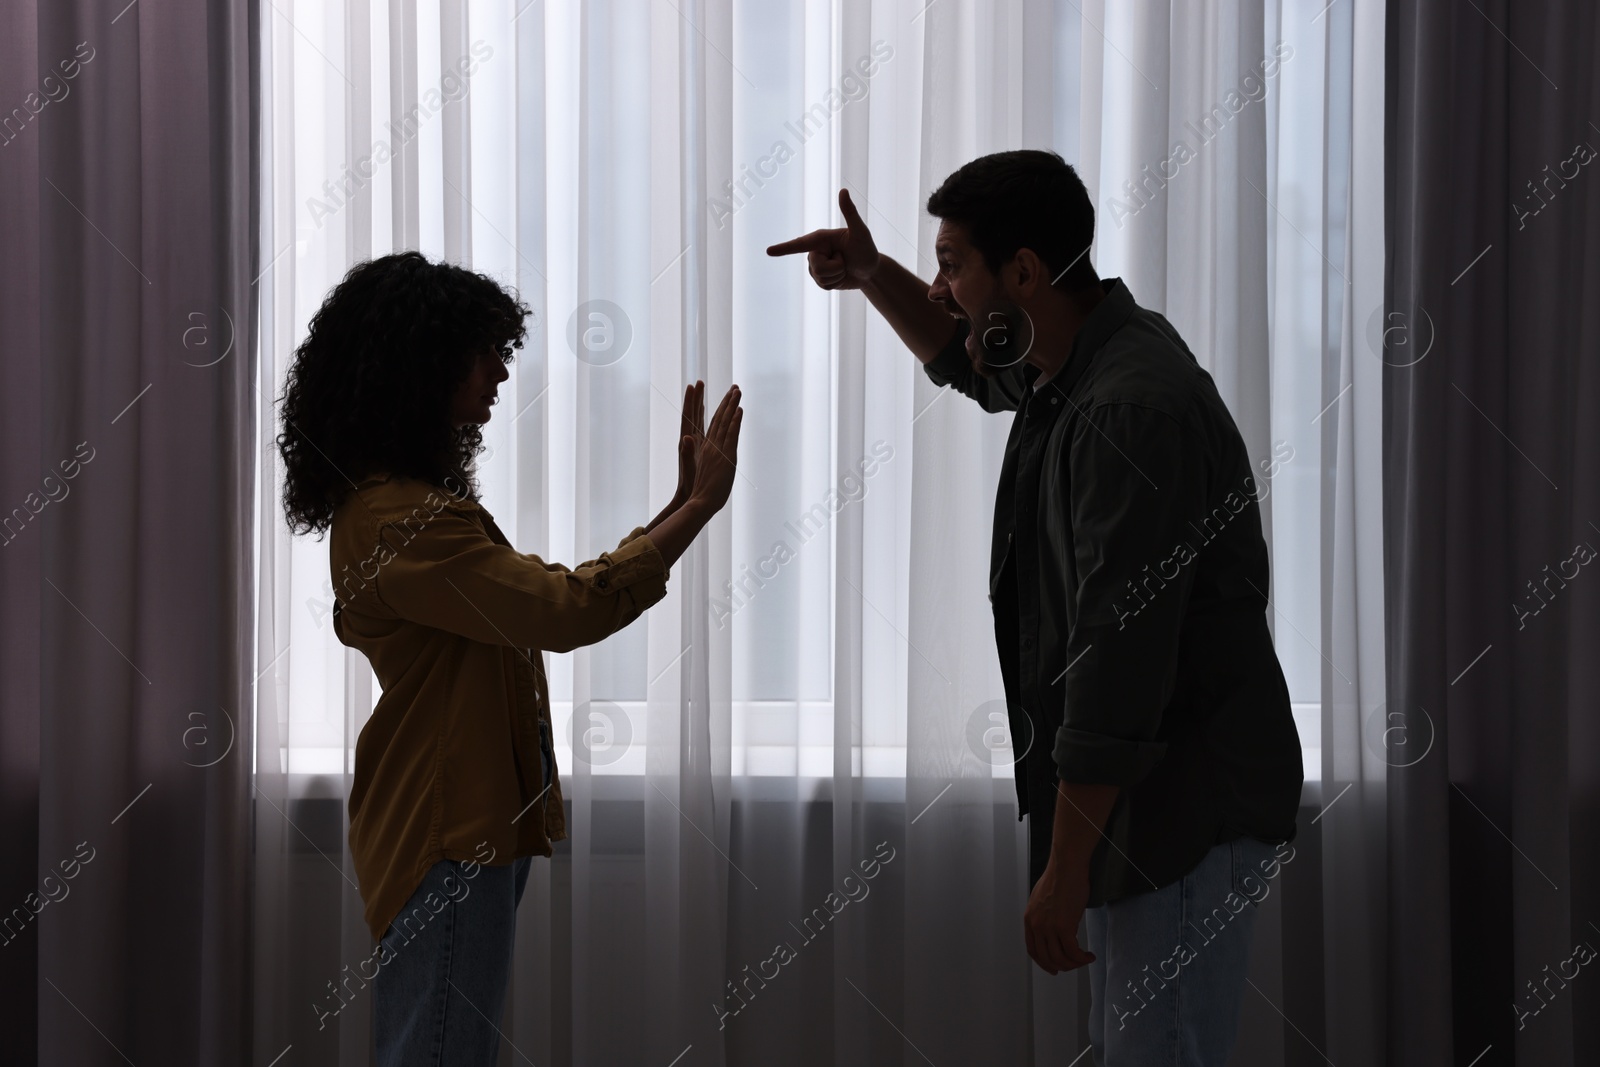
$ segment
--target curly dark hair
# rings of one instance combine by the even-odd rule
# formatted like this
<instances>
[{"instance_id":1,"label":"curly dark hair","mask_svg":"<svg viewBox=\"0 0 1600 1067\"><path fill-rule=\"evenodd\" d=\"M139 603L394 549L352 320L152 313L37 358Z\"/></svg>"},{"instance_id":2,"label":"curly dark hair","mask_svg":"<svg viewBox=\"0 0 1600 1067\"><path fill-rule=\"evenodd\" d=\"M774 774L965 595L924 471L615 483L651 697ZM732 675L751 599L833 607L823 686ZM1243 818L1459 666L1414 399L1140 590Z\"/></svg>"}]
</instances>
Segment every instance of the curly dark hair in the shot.
<instances>
[{"instance_id":1,"label":"curly dark hair","mask_svg":"<svg viewBox=\"0 0 1600 1067\"><path fill-rule=\"evenodd\" d=\"M475 458L483 449L481 428L475 424L453 427L449 413L453 397L486 347L494 346L505 364L522 347L530 308L514 293L482 274L409 251L378 258L354 265L313 316L304 340L295 351L281 403L282 431L276 440L286 471L283 500L287 521L293 533L325 532L353 483L378 470L415 478L452 490L454 496L477 500Z\"/></svg>"},{"instance_id":2,"label":"curly dark hair","mask_svg":"<svg viewBox=\"0 0 1600 1067\"><path fill-rule=\"evenodd\" d=\"M1033 250L1053 274L1067 273L1059 288L1067 294L1094 287L1100 282L1086 254L1094 237L1095 212L1085 186L1075 169L1052 150L1021 149L990 154L970 161L951 174L927 200L930 215L967 227L969 243L981 253L990 271L996 273L1023 246Z\"/></svg>"}]
</instances>

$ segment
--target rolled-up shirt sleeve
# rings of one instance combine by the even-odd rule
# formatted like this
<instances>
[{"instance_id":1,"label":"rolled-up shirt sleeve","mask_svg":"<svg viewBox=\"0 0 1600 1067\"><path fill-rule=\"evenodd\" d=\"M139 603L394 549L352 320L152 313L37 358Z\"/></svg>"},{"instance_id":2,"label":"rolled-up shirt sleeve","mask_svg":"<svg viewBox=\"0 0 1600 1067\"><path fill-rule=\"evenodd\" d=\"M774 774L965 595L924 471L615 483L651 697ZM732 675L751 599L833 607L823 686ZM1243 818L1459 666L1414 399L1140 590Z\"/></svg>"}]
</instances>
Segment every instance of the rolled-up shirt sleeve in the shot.
<instances>
[{"instance_id":1,"label":"rolled-up shirt sleeve","mask_svg":"<svg viewBox=\"0 0 1600 1067\"><path fill-rule=\"evenodd\" d=\"M1173 694L1178 665L1180 631L1194 579L1197 553L1203 544L1193 524L1207 516L1206 473L1201 445L1170 414L1135 404L1109 404L1092 409L1074 427L1069 461L1077 617L1067 643L1064 712L1052 753L1063 782L1131 786L1147 776L1167 751L1158 737L1164 710Z\"/></svg>"},{"instance_id":2,"label":"rolled-up shirt sleeve","mask_svg":"<svg viewBox=\"0 0 1600 1067\"><path fill-rule=\"evenodd\" d=\"M979 403L987 412L1017 411L1027 384L1022 372L1026 364L1020 361L986 378L974 371L965 349L965 344L970 328L966 320L956 320L958 328L952 338L934 359L924 365L925 374L935 383L941 386L948 385Z\"/></svg>"},{"instance_id":3,"label":"rolled-up shirt sleeve","mask_svg":"<svg viewBox=\"0 0 1600 1067\"><path fill-rule=\"evenodd\" d=\"M385 523L378 528L376 597L399 617L486 643L563 652L597 642L628 625L665 595L669 568L642 526L634 529L612 550L570 569L497 542L469 515L447 506L421 524Z\"/></svg>"}]
</instances>

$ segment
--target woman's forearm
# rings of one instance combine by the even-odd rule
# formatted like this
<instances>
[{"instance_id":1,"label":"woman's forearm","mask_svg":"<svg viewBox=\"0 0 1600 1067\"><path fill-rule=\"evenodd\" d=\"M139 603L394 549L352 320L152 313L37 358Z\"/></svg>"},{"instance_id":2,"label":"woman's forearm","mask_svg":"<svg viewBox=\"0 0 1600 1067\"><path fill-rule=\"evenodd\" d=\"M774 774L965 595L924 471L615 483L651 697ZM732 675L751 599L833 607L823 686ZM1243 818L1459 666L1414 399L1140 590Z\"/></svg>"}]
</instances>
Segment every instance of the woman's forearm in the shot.
<instances>
[{"instance_id":1,"label":"woman's forearm","mask_svg":"<svg viewBox=\"0 0 1600 1067\"><path fill-rule=\"evenodd\" d=\"M653 530L647 530L648 535L669 568L681 557L715 511L690 498L670 513L658 518Z\"/></svg>"},{"instance_id":2,"label":"woman's forearm","mask_svg":"<svg viewBox=\"0 0 1600 1067\"><path fill-rule=\"evenodd\" d=\"M680 507L684 501L675 497L662 510L645 528L644 533L649 536L660 524Z\"/></svg>"}]
</instances>

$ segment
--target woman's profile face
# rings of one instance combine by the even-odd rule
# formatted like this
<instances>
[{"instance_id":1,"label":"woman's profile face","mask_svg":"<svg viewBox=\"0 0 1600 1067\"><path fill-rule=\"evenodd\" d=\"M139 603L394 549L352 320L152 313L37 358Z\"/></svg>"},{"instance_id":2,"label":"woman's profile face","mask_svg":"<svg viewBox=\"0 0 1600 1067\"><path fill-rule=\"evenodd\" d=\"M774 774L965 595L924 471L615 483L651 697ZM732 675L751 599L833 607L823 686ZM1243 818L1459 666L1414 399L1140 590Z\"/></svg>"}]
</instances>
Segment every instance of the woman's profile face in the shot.
<instances>
[{"instance_id":1,"label":"woman's profile face","mask_svg":"<svg viewBox=\"0 0 1600 1067\"><path fill-rule=\"evenodd\" d=\"M452 404L452 424L457 428L470 423L483 424L491 419L491 406L496 402L498 384L509 378L509 373L495 348L489 347L480 353L472 370L457 391Z\"/></svg>"}]
</instances>

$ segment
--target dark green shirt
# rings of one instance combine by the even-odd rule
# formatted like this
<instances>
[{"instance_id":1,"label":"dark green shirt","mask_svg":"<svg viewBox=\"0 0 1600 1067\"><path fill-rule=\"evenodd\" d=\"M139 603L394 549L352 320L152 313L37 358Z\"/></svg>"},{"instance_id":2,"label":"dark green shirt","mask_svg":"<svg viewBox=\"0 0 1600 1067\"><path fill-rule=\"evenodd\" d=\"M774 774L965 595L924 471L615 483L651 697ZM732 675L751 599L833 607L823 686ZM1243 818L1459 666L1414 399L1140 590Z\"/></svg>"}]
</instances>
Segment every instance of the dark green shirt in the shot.
<instances>
[{"instance_id":1,"label":"dark green shirt","mask_svg":"<svg viewBox=\"0 0 1600 1067\"><path fill-rule=\"evenodd\" d=\"M1019 808L1029 821L1031 881L1041 876L1051 848L1056 780L1123 787L1091 864L1091 907L1162 887L1190 872L1214 844L1245 835L1273 843L1292 839L1303 778L1300 743L1266 618L1269 568L1259 511L1272 467L1253 468L1244 443L1212 380L1165 317L1138 306L1120 279L1106 279L1106 294L1076 336L1066 365L1037 391L1038 368L1022 362L984 379L974 371L964 349L967 324L924 370L939 385L949 384L992 412L1015 411L995 504L989 590L1014 744Z\"/></svg>"}]
</instances>

